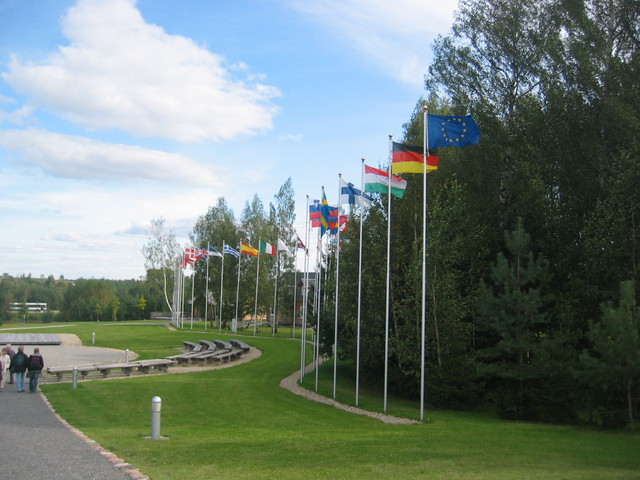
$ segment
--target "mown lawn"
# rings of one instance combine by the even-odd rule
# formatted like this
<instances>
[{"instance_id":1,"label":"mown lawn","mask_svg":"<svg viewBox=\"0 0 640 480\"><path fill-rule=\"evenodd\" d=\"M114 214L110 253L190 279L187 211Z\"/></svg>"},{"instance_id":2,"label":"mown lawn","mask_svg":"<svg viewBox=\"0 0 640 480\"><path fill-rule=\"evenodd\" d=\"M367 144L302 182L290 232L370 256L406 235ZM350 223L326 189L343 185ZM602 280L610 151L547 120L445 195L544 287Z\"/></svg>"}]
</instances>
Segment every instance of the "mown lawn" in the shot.
<instances>
[{"instance_id":1,"label":"mown lawn","mask_svg":"<svg viewBox=\"0 0 640 480\"><path fill-rule=\"evenodd\" d=\"M502 421L485 414L428 410L429 423L414 425L388 425L377 420L352 414L298 397L279 387L279 381L299 367L299 342L290 340L283 330L276 339L264 331L255 338L250 331L242 340L263 351L261 358L249 363L217 371L116 380L83 382L73 391L68 383L43 385L43 390L57 411L72 424L155 480L228 478L239 479L506 479L640 479L640 435L621 432L602 432L582 428ZM60 333L77 333L87 346L91 343L91 333L96 331L96 346L131 349L147 359L170 354L182 341L231 337L217 332L171 331L161 326L139 325L134 326L90 324L55 329ZM162 397L162 435L169 437L166 441L144 440L150 433L151 397ZM418 416L418 406L409 402L390 402L390 412ZM361 405L381 405L381 400L365 388L361 387ZM348 396L346 391L342 380L339 395Z\"/></svg>"}]
</instances>

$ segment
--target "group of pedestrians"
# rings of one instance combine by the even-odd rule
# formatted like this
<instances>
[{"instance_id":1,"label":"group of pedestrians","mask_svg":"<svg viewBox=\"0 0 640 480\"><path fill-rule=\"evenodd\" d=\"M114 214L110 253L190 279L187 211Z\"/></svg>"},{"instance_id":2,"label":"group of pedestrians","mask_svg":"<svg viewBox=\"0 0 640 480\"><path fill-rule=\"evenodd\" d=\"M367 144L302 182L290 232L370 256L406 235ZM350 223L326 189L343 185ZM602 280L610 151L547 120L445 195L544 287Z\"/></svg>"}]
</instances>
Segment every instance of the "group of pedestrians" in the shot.
<instances>
[{"instance_id":1,"label":"group of pedestrians","mask_svg":"<svg viewBox=\"0 0 640 480\"><path fill-rule=\"evenodd\" d=\"M2 349L0 356L0 393L4 388L7 379L9 384L13 384L15 379L16 388L17 392L25 392L25 377L28 371L29 385L29 390L32 394L37 392L39 378L44 365L44 361L42 356L38 347L34 348L33 354L28 356L24 352L24 347L19 345L17 353L12 349L10 343Z\"/></svg>"}]
</instances>

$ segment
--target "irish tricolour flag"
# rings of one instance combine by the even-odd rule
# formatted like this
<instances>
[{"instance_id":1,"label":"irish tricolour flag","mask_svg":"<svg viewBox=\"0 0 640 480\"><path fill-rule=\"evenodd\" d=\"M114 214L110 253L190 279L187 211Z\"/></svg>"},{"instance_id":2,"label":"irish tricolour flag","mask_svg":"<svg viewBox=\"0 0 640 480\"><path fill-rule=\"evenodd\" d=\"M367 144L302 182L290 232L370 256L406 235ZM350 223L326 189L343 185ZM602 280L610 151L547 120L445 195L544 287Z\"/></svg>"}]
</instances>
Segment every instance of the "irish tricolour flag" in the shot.
<instances>
[{"instance_id":1,"label":"irish tricolour flag","mask_svg":"<svg viewBox=\"0 0 640 480\"><path fill-rule=\"evenodd\" d=\"M364 176L365 192L384 193L388 193L390 183L391 188L391 193L399 198L403 197L407 185L407 181L394 175L389 176L389 173L366 165L364 165L365 171Z\"/></svg>"}]
</instances>

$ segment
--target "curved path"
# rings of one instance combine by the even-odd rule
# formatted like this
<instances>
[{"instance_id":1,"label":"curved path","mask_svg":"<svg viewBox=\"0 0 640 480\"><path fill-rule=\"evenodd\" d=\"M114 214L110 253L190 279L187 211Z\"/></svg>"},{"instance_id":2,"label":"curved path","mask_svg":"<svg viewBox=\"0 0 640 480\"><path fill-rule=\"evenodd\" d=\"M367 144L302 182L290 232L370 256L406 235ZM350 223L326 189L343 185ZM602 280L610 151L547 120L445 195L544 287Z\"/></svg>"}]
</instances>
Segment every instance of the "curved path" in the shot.
<instances>
[{"instance_id":1,"label":"curved path","mask_svg":"<svg viewBox=\"0 0 640 480\"><path fill-rule=\"evenodd\" d=\"M285 378L280 382L280 386L295 394L317 402L332 406L355 414L367 416L377 419L385 423L392 424L417 424L421 422L415 420L383 414L384 413L374 412L341 403L300 386L297 382L300 377L300 369ZM312 371L312 363L305 368L305 373Z\"/></svg>"},{"instance_id":2,"label":"curved path","mask_svg":"<svg viewBox=\"0 0 640 480\"><path fill-rule=\"evenodd\" d=\"M2 478L21 478L27 480L144 480L149 478L138 470L102 447L69 424L55 412L43 394L18 393L14 385L7 382L0 394L0 427L2 431L0 438L0 450L3 454ZM46 366L75 365L124 361L125 351L83 346L75 335L60 335L63 340L62 346L40 346ZM390 424L413 424L417 421L369 411L343 404L301 387L297 382L301 371L296 371L281 381L280 386L299 396L356 414L369 416ZM240 359L221 366L205 367L175 367L171 373L178 373L228 367L249 361L262 355L259 350L252 348L251 352ZM137 357L135 353L129 351L129 361ZM26 346L25 353L29 354L33 351ZM305 370L309 371L313 365L308 365Z\"/></svg>"},{"instance_id":3,"label":"curved path","mask_svg":"<svg viewBox=\"0 0 640 480\"><path fill-rule=\"evenodd\" d=\"M98 445L73 431L56 415L52 414L52 410L42 394L18 393L13 384L6 384L4 389L0 394L0 415L1 421L0 450L2 454L2 478L12 478L28 480L46 479L51 480L121 480L142 479L146 477L129 465L102 449Z\"/></svg>"}]
</instances>

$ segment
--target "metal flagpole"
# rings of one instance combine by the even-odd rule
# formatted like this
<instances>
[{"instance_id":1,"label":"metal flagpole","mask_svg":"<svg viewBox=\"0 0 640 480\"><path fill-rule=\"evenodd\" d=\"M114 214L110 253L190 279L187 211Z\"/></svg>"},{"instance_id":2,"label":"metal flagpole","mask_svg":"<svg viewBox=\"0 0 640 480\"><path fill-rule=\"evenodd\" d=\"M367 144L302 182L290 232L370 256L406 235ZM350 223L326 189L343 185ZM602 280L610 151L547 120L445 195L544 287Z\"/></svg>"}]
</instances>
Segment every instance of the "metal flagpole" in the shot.
<instances>
[{"instance_id":1,"label":"metal flagpole","mask_svg":"<svg viewBox=\"0 0 640 480\"><path fill-rule=\"evenodd\" d=\"M173 286L172 309L172 323L174 327L178 328L179 324L178 310L179 306L179 280L180 264L180 260L178 257L175 262L174 269L174 282Z\"/></svg>"},{"instance_id":2,"label":"metal flagpole","mask_svg":"<svg viewBox=\"0 0 640 480\"><path fill-rule=\"evenodd\" d=\"M357 338L356 361L356 375L355 398L355 406L359 406L359 380L360 358L360 346L361 324L361 310L362 288L362 255L363 233L363 216L364 208L361 204L360 213L359 249L358 276L358 294L357 317ZM365 160L364 156L361 160L362 161L361 176L361 189L363 196L365 191L364 178L364 164Z\"/></svg>"},{"instance_id":3,"label":"metal flagpole","mask_svg":"<svg viewBox=\"0 0 640 480\"><path fill-rule=\"evenodd\" d=\"M273 319L272 328L272 337L275 337L276 326L277 316L277 291L279 271L279 256L280 255L276 254L276 263L275 267L276 273L275 271L274 294ZM277 253L277 246L276 251Z\"/></svg>"},{"instance_id":4,"label":"metal flagpole","mask_svg":"<svg viewBox=\"0 0 640 480\"><path fill-rule=\"evenodd\" d=\"M333 353L334 360L333 371L333 399L336 398L337 370L338 356L338 326L339 304L339 277L340 255L340 219L341 203L340 199L341 189L341 173L338 173L339 180L338 185L338 208L337 212L338 216L337 221L338 226L336 236L336 269L335 302L334 336ZM331 234L330 229L328 234Z\"/></svg>"},{"instance_id":5,"label":"metal flagpole","mask_svg":"<svg viewBox=\"0 0 640 480\"><path fill-rule=\"evenodd\" d=\"M209 280L209 262L208 243L207 246L206 269L205 295L205 309L204 324L204 328L205 332L207 331L208 309L208 303L209 298L208 294Z\"/></svg>"},{"instance_id":6,"label":"metal flagpole","mask_svg":"<svg viewBox=\"0 0 640 480\"><path fill-rule=\"evenodd\" d=\"M182 329L184 320L184 270L183 272L184 264L184 260L181 259L179 267L180 273L179 280L178 301L179 311L178 318L179 328ZM182 258L184 259L184 253Z\"/></svg>"},{"instance_id":7,"label":"metal flagpole","mask_svg":"<svg viewBox=\"0 0 640 480\"><path fill-rule=\"evenodd\" d=\"M427 216L428 212L427 205L427 171L428 149L428 106L423 104L424 124L423 153L424 172L423 187L423 221L422 244L423 253L422 272L422 299L421 346L421 375L420 398L420 421L423 421L424 417L425 387L425 368L426 346L426 306L427 272Z\"/></svg>"},{"instance_id":8,"label":"metal flagpole","mask_svg":"<svg viewBox=\"0 0 640 480\"><path fill-rule=\"evenodd\" d=\"M320 326L321 294L322 276L322 261L321 238L321 229L318 229L318 244L320 249L317 253L317 265L318 265L316 273L317 277L316 281L315 312L317 317L315 341L315 391L318 392L318 389L319 357L320 359L319 350Z\"/></svg>"},{"instance_id":9,"label":"metal flagpole","mask_svg":"<svg viewBox=\"0 0 640 480\"><path fill-rule=\"evenodd\" d=\"M219 332L221 332L222 319L223 305L223 290L224 268L224 258L225 242L223 239L221 265L220 289L220 293L219 322Z\"/></svg>"},{"instance_id":10,"label":"metal flagpole","mask_svg":"<svg viewBox=\"0 0 640 480\"><path fill-rule=\"evenodd\" d=\"M190 325L190 329L193 330L194 310L194 303L195 281L195 262L194 262L192 271L191 300L191 312Z\"/></svg>"},{"instance_id":11,"label":"metal flagpole","mask_svg":"<svg viewBox=\"0 0 640 480\"><path fill-rule=\"evenodd\" d=\"M388 169L388 208L387 215L388 219L387 232L387 261L386 284L385 332L385 353L384 376L384 400L383 411L387 413L388 383L388 364L389 360L388 356L389 352L389 327L390 305L390 268L391 234L391 167L392 135L389 135L390 155Z\"/></svg>"},{"instance_id":12,"label":"metal flagpole","mask_svg":"<svg viewBox=\"0 0 640 480\"><path fill-rule=\"evenodd\" d=\"M293 314L293 321L292 338L296 338L296 315L297 293L297 253L298 249L297 242L297 238L296 239L296 243L294 251L294 283L293 281L294 289ZM296 235L297 236L297 232Z\"/></svg>"},{"instance_id":13,"label":"metal flagpole","mask_svg":"<svg viewBox=\"0 0 640 480\"><path fill-rule=\"evenodd\" d=\"M301 332L301 360L300 381L302 381L304 377L306 362L306 335L307 321L308 305L309 261L309 253L308 248L310 236L309 207L309 196L307 195L306 221L304 254L305 256L304 263L303 286L303 306Z\"/></svg>"},{"instance_id":14,"label":"metal flagpole","mask_svg":"<svg viewBox=\"0 0 640 480\"><path fill-rule=\"evenodd\" d=\"M235 317L237 326L239 323L238 313L239 301L239 297L240 275L240 269L241 265L242 251L240 247L239 252L237 270L237 281L236 298ZM242 243L243 239L242 241L241 239L241 245Z\"/></svg>"},{"instance_id":15,"label":"metal flagpole","mask_svg":"<svg viewBox=\"0 0 640 480\"><path fill-rule=\"evenodd\" d=\"M258 296L259 274L260 265L259 261L260 255L259 256L260 250L260 237L258 240L258 252L257 259L256 276L256 280L254 300L254 332L253 334L255 337L257 329L257 304Z\"/></svg>"}]
</instances>

